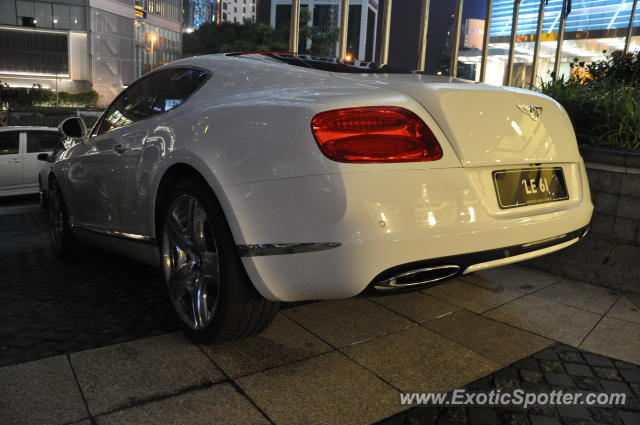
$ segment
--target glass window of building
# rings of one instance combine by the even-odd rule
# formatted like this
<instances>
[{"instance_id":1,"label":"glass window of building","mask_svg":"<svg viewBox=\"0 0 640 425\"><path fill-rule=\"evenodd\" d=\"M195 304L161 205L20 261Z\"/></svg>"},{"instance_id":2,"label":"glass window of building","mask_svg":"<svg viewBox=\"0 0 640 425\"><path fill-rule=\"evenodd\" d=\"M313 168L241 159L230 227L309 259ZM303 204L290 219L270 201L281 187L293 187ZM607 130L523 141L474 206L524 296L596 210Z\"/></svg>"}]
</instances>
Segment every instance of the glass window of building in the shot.
<instances>
[{"instance_id":1,"label":"glass window of building","mask_svg":"<svg viewBox=\"0 0 640 425\"><path fill-rule=\"evenodd\" d=\"M631 12L633 0L572 0L570 12L566 15L566 23L558 74L567 76L571 73L570 65L575 59L589 63L603 58L614 51L623 49ZM487 82L498 85L503 83L508 55L514 5L514 0L493 0L487 68ZM511 84L528 87L533 70L532 66L540 1L536 0L523 0L520 7L515 48L514 67ZM555 68L555 56L562 10L562 0L549 0L545 7L540 44L540 51L535 80L539 82L548 80ZM482 50L461 44L459 74L462 78L479 79L478 72ZM636 17L631 46L640 34ZM460 70L466 66L470 67L467 75L460 75ZM478 19L478 25L484 26L484 19ZM468 28L463 21L463 28Z\"/></svg>"},{"instance_id":2,"label":"glass window of building","mask_svg":"<svg viewBox=\"0 0 640 425\"><path fill-rule=\"evenodd\" d=\"M560 60L558 74L567 76L571 73L570 64L575 60L587 62L603 59L605 55L623 49L632 8L633 0L572 0L570 12L566 16L565 34ZM532 76L534 52L540 0L523 0L520 6L516 39L513 71L510 84L528 87L532 78L538 83L548 80L555 68L555 56L562 11L562 0L550 0L545 5L540 43L540 52L535 76ZM504 82L509 49L514 4L514 0L494 0L492 9L486 78L489 83L498 85ZM481 49L474 43L469 42L474 28L484 32L484 19L471 19L462 24L464 39L460 47L458 76L478 81L481 56ZM640 36L640 28L636 18L632 40L632 50L634 38Z\"/></svg>"}]
</instances>

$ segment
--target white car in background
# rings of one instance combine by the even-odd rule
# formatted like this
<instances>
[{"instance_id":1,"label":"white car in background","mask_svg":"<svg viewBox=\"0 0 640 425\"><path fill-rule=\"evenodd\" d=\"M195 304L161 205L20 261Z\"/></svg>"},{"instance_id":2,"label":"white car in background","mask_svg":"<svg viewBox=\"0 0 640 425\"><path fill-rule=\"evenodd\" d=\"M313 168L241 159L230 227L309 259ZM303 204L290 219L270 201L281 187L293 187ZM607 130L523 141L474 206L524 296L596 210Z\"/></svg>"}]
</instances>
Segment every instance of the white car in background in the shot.
<instances>
[{"instance_id":1,"label":"white car in background","mask_svg":"<svg viewBox=\"0 0 640 425\"><path fill-rule=\"evenodd\" d=\"M61 142L62 136L57 128L29 126L13 126L11 127L0 127L0 196L6 196L32 194L40 192L39 175L40 171L47 166L37 160L39 154L52 152L62 148Z\"/></svg>"},{"instance_id":2,"label":"white car in background","mask_svg":"<svg viewBox=\"0 0 640 425\"><path fill-rule=\"evenodd\" d=\"M271 53L212 55L183 59L150 72L121 93L87 134L82 119L72 117L61 124L62 133L76 141L55 156L48 179L51 235L56 253L71 256L76 237L162 268L172 303L187 333L197 340L224 341L256 334L269 324L277 311L278 302L351 297L368 290L389 291L420 287L452 276L529 259L568 247L586 234L593 210L585 169L568 115L556 101L539 93L510 87L499 87L403 71L366 62L342 63L334 59Z\"/></svg>"}]
</instances>

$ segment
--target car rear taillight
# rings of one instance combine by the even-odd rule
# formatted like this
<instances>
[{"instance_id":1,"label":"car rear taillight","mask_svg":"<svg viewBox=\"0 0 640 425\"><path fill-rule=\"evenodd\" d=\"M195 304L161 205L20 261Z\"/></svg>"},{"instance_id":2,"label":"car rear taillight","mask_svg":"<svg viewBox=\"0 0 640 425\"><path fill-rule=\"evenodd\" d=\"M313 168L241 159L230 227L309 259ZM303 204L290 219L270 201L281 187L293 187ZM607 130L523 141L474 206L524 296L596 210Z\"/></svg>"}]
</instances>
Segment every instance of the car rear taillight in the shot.
<instances>
[{"instance_id":1,"label":"car rear taillight","mask_svg":"<svg viewBox=\"0 0 640 425\"><path fill-rule=\"evenodd\" d=\"M377 107L360 107L332 110L320 113L311 120L311 129L316 141L323 154L334 161L353 163L406 162L433 161L442 158L442 150L434 135L424 122L414 113L402 107L381 106Z\"/></svg>"}]
</instances>

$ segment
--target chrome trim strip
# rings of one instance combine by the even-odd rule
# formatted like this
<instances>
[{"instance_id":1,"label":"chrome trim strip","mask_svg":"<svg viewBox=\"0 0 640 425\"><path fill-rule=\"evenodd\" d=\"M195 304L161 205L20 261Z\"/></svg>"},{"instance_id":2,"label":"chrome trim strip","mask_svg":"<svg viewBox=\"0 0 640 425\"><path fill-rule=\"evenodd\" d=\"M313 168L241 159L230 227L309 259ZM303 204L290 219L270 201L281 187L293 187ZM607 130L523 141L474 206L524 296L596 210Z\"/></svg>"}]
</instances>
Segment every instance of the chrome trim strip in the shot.
<instances>
[{"instance_id":1,"label":"chrome trim strip","mask_svg":"<svg viewBox=\"0 0 640 425\"><path fill-rule=\"evenodd\" d=\"M463 273L464 275L486 269L506 265L530 259L555 252L565 248L579 241L579 237L575 238L559 244L550 246L539 250L530 251L522 254L517 255L475 264L468 266Z\"/></svg>"},{"instance_id":2,"label":"chrome trim strip","mask_svg":"<svg viewBox=\"0 0 640 425\"><path fill-rule=\"evenodd\" d=\"M461 271L461 267L457 265L442 265L440 266L432 266L401 273L384 280L376 283L373 285L374 289L381 290L391 290L395 289L408 288L438 281L451 277L457 274ZM422 280L418 282L404 283L398 283L397 280L401 278L421 273L441 270L445 270L450 269L450 273L435 278Z\"/></svg>"},{"instance_id":3,"label":"chrome trim strip","mask_svg":"<svg viewBox=\"0 0 640 425\"><path fill-rule=\"evenodd\" d=\"M70 224L70 228L71 227L75 229L88 231L105 236L109 236L127 240L131 241L147 243L151 244L155 244L156 240L155 238L150 236L124 232L113 230L114 231L98 228L93 226L87 225Z\"/></svg>"},{"instance_id":4,"label":"chrome trim strip","mask_svg":"<svg viewBox=\"0 0 640 425\"><path fill-rule=\"evenodd\" d=\"M341 243L333 242L328 242L324 243L290 243L268 244L257 244L237 245L240 256L245 257L279 255L294 254L298 253L311 252L325 250L336 248L341 246Z\"/></svg>"},{"instance_id":5,"label":"chrome trim strip","mask_svg":"<svg viewBox=\"0 0 640 425\"><path fill-rule=\"evenodd\" d=\"M566 238L567 234L563 234L561 235L552 237L528 243L521 245L522 248L526 248L530 247L547 243L556 240Z\"/></svg>"}]
</instances>

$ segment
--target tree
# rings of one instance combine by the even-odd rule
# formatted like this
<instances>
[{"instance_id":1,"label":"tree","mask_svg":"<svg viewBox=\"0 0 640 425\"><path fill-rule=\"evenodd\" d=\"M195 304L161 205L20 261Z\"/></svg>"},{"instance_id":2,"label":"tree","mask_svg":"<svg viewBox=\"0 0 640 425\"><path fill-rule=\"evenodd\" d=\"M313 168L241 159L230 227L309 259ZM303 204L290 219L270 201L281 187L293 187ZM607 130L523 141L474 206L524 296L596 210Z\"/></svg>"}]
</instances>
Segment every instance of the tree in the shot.
<instances>
[{"instance_id":1,"label":"tree","mask_svg":"<svg viewBox=\"0 0 640 425\"><path fill-rule=\"evenodd\" d=\"M300 37L299 52L304 53L322 56L335 56L334 49L339 36L339 31L337 27L333 26L329 26L326 31L322 31L319 27L307 24L311 21L311 13L308 8L301 8L300 17ZM309 40L310 48L306 48Z\"/></svg>"},{"instance_id":2,"label":"tree","mask_svg":"<svg viewBox=\"0 0 640 425\"><path fill-rule=\"evenodd\" d=\"M192 33L183 35L183 56L187 57L195 55L228 52L263 51L288 51L288 43L283 33L277 31L265 24L258 24L247 21L243 24L226 22L220 24L206 23Z\"/></svg>"},{"instance_id":3,"label":"tree","mask_svg":"<svg viewBox=\"0 0 640 425\"><path fill-rule=\"evenodd\" d=\"M220 24L206 23L192 33L183 35L183 56L187 56L217 53L263 51L273 51L288 52L289 26L287 22L283 23L285 30L276 30L266 24L259 24L246 20L243 24L237 23L224 22ZM334 56L334 47L338 37L338 29L334 26L330 26L324 31L318 27L307 24L311 19L310 11L306 8L302 8L300 15L300 36L299 53L329 56ZM310 48L306 48L309 43Z\"/></svg>"}]
</instances>

